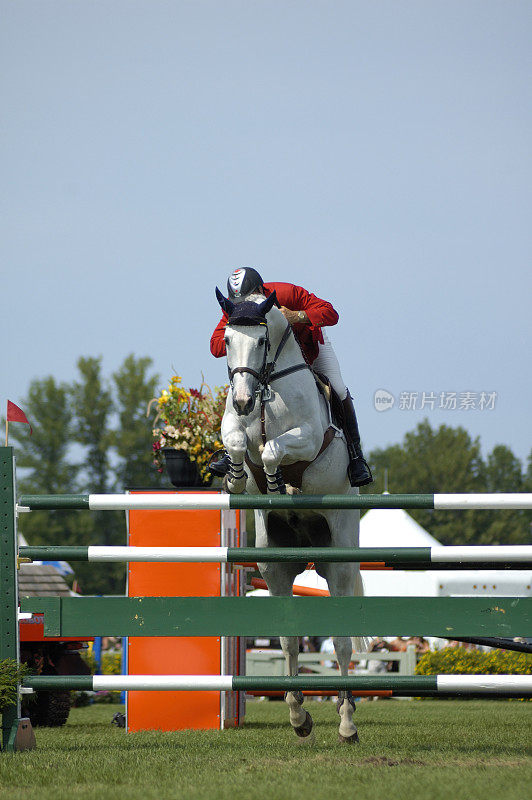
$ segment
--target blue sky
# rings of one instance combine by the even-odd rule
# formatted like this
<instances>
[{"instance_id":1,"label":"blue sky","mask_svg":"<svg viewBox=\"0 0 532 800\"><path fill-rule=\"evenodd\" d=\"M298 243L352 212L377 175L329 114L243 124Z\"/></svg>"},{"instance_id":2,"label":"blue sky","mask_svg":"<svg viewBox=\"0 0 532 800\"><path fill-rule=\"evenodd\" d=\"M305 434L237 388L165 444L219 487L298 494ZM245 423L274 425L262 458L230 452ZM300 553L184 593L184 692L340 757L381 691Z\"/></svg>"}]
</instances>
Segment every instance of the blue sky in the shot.
<instances>
[{"instance_id":1,"label":"blue sky","mask_svg":"<svg viewBox=\"0 0 532 800\"><path fill-rule=\"evenodd\" d=\"M265 279L295 282L332 301L340 314L340 323L329 332L355 400L366 449L397 442L426 415L432 424L464 425L488 449L502 441L524 460L531 449L530 309L532 283L530 265L531 108L530 89L532 6L527 2L426 2L206 1L114 0L85 2L3 1L0 37L2 212L1 216L2 312L1 402L21 400L32 378L52 374L59 380L72 380L79 355L101 355L108 375L131 353L151 356L164 382L176 370L188 385L224 382L225 364L210 357L208 342L219 315L213 291L236 265L257 265ZM496 392L495 409L419 409L423 393L434 394L471 392L478 405L481 392ZM385 413L375 410L374 393L381 388L395 395L395 405ZM417 395L415 409L401 408L401 393Z\"/></svg>"}]
</instances>

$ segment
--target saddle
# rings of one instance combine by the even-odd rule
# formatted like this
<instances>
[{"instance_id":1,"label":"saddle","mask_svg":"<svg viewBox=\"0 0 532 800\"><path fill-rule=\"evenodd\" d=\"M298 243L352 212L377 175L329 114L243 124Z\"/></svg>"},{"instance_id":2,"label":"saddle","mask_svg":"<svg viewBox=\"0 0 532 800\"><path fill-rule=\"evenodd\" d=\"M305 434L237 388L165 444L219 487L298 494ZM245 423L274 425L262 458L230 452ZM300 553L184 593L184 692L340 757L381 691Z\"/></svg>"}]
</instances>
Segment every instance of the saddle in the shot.
<instances>
[{"instance_id":1,"label":"saddle","mask_svg":"<svg viewBox=\"0 0 532 800\"><path fill-rule=\"evenodd\" d=\"M317 388L326 401L329 412L330 425L325 432L322 445L314 461L320 456L334 439L337 430L344 430L344 416L342 403L327 377L311 369ZM282 465L281 468L284 481L301 491L303 475L306 469L311 465L313 461L299 461L289 465ZM263 467L252 462L247 453L245 461L261 493L267 494L267 482Z\"/></svg>"}]
</instances>

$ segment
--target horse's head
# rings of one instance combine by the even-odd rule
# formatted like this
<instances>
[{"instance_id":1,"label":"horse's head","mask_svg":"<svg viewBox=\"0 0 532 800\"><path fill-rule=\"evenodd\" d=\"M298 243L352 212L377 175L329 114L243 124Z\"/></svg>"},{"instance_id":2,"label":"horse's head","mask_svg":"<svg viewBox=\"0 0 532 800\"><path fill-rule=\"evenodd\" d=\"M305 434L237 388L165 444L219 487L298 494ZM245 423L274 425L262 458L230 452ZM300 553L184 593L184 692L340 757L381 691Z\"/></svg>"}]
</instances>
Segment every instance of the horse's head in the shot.
<instances>
[{"instance_id":1,"label":"horse's head","mask_svg":"<svg viewBox=\"0 0 532 800\"><path fill-rule=\"evenodd\" d=\"M266 365L270 342L266 316L277 302L275 291L265 300L262 295L251 295L249 299L237 304L226 298L216 288L216 295L221 307L228 317L225 333L225 340L229 378L232 390L233 407L239 416L249 415L254 410L257 394L261 389L261 384Z\"/></svg>"}]
</instances>

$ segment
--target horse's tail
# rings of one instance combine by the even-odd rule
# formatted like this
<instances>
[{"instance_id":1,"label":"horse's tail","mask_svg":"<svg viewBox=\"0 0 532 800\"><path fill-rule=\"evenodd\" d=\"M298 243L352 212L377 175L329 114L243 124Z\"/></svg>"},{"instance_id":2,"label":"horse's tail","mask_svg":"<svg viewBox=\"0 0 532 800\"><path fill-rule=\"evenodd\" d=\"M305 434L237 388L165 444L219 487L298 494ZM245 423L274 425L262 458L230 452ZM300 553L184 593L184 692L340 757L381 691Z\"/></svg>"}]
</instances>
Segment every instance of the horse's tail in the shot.
<instances>
[{"instance_id":1,"label":"horse's tail","mask_svg":"<svg viewBox=\"0 0 532 800\"><path fill-rule=\"evenodd\" d=\"M370 640L364 636L356 636L352 638L353 648L355 652L367 652ZM354 596L364 596L364 586L362 577L360 572L358 569L355 579L355 587Z\"/></svg>"}]
</instances>

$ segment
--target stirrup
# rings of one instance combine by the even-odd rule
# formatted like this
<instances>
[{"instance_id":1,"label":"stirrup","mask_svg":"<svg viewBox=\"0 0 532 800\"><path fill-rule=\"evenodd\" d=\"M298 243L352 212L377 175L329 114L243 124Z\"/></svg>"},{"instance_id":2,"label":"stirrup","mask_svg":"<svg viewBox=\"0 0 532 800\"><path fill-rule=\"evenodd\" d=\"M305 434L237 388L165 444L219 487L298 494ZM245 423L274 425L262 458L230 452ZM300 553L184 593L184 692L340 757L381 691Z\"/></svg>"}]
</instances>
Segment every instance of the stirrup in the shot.
<instances>
[{"instance_id":1,"label":"stirrup","mask_svg":"<svg viewBox=\"0 0 532 800\"><path fill-rule=\"evenodd\" d=\"M209 471L214 475L218 477L225 477L231 466L231 461L229 456L225 449L221 449L214 452L212 456L212 459L209 464ZM220 456L217 460L213 460L218 456Z\"/></svg>"}]
</instances>

